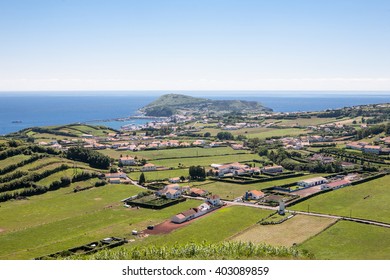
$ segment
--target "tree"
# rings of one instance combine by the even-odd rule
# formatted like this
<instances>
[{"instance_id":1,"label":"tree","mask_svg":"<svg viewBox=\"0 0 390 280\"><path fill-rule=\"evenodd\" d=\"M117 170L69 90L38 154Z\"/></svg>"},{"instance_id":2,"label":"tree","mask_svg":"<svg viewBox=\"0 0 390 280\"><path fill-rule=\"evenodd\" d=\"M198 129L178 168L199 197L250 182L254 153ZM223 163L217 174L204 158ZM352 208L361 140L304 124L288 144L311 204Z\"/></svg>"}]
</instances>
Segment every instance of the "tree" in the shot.
<instances>
[{"instance_id":1,"label":"tree","mask_svg":"<svg viewBox=\"0 0 390 280\"><path fill-rule=\"evenodd\" d=\"M141 173L139 180L139 184L142 185L144 185L146 181L144 173Z\"/></svg>"},{"instance_id":2,"label":"tree","mask_svg":"<svg viewBox=\"0 0 390 280\"><path fill-rule=\"evenodd\" d=\"M220 132L217 134L217 138L220 140L233 140L234 138L235 137L231 134L233 133L227 132Z\"/></svg>"},{"instance_id":3,"label":"tree","mask_svg":"<svg viewBox=\"0 0 390 280\"><path fill-rule=\"evenodd\" d=\"M206 177L206 173L204 168L198 165L199 166L190 166L189 170L189 174L191 179L200 180L205 179Z\"/></svg>"},{"instance_id":4,"label":"tree","mask_svg":"<svg viewBox=\"0 0 390 280\"><path fill-rule=\"evenodd\" d=\"M206 132L205 134L204 132L204 137L210 137L211 135L211 133L210 132Z\"/></svg>"}]
</instances>

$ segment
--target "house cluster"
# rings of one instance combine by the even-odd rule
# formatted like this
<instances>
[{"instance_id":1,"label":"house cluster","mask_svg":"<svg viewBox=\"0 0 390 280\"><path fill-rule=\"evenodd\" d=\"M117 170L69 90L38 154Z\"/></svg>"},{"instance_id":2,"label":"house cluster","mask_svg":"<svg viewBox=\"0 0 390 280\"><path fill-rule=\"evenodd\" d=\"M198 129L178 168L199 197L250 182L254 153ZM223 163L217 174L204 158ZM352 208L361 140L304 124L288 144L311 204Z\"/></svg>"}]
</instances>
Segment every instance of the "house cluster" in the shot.
<instances>
[{"instance_id":1,"label":"house cluster","mask_svg":"<svg viewBox=\"0 0 390 280\"><path fill-rule=\"evenodd\" d=\"M223 204L220 199L218 195L214 195L207 197L203 203L199 206L182 212L176 215L171 218L171 221L178 224L191 220L206 214L216 209L220 208Z\"/></svg>"},{"instance_id":2,"label":"house cluster","mask_svg":"<svg viewBox=\"0 0 390 280\"><path fill-rule=\"evenodd\" d=\"M246 128L252 128L259 127L261 126L257 123L252 123L242 122L240 123L236 123L233 125L227 125L223 123L218 123L218 125L216 125L224 130L236 130Z\"/></svg>"},{"instance_id":3,"label":"house cluster","mask_svg":"<svg viewBox=\"0 0 390 280\"><path fill-rule=\"evenodd\" d=\"M326 124L323 124L315 126L309 126L306 128L314 131L317 131L332 132L336 130L341 130L345 129L345 125L341 123L330 123Z\"/></svg>"},{"instance_id":4,"label":"house cluster","mask_svg":"<svg viewBox=\"0 0 390 280\"><path fill-rule=\"evenodd\" d=\"M285 137L279 140L282 142L284 148L287 149L291 149L300 150L311 145L307 138L299 138L289 137Z\"/></svg>"},{"instance_id":5,"label":"house cluster","mask_svg":"<svg viewBox=\"0 0 390 280\"><path fill-rule=\"evenodd\" d=\"M368 143L362 142L351 142L346 144L346 148L357 150L359 150L365 153L378 154L376 155L383 154L389 154L390 150L387 148L383 148L379 145L369 145Z\"/></svg>"},{"instance_id":6,"label":"house cluster","mask_svg":"<svg viewBox=\"0 0 390 280\"><path fill-rule=\"evenodd\" d=\"M234 162L236 163L224 164L211 164L212 169L213 167L213 172L215 176L222 177L236 176L243 175L247 175L260 174L260 171L261 172L259 167L251 167L245 164L242 164L238 162Z\"/></svg>"}]
</instances>

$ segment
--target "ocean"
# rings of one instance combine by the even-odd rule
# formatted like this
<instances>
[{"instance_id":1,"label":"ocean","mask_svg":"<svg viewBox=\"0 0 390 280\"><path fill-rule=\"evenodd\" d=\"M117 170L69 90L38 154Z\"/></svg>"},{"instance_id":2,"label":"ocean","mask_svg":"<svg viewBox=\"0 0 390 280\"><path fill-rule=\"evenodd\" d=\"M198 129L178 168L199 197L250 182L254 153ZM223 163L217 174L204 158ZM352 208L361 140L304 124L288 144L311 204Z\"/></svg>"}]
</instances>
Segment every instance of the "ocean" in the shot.
<instances>
[{"instance_id":1,"label":"ocean","mask_svg":"<svg viewBox=\"0 0 390 280\"><path fill-rule=\"evenodd\" d=\"M180 93L188 95L213 99L236 99L257 101L277 112L313 111L340 108L348 106L390 102L390 92L315 92L281 91L275 92L257 91L137 91L110 91L102 92L0 92L0 136L33 126L41 126L58 125L81 122L88 122L92 124L100 124L118 129L123 125L132 123L139 124L147 123L148 119L139 119L122 122L117 121L103 122L99 121L136 115L137 110L151 102L161 95L169 93Z\"/></svg>"}]
</instances>

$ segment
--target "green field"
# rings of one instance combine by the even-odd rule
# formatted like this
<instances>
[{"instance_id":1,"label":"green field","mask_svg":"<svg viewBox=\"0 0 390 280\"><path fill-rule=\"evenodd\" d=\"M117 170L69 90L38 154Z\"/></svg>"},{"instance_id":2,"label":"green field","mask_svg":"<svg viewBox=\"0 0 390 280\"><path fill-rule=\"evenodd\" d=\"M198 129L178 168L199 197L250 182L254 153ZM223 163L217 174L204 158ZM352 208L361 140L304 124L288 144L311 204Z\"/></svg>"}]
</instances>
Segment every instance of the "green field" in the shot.
<instances>
[{"instance_id":1,"label":"green field","mask_svg":"<svg viewBox=\"0 0 390 280\"><path fill-rule=\"evenodd\" d=\"M192 165L198 165L206 167L211 168L210 165L214 163L219 164L231 163L234 162L251 161L254 159L260 159L259 155L253 154L238 154L236 155L218 156L186 158L175 159L155 160L150 160L150 162L158 166L171 167L178 167L179 162L183 165L188 167Z\"/></svg>"},{"instance_id":2,"label":"green field","mask_svg":"<svg viewBox=\"0 0 390 280\"><path fill-rule=\"evenodd\" d=\"M238 241L260 243L265 243L277 246L284 246L289 247L294 245L292 244L298 244L321 232L336 221L335 219L301 215L297 215L282 223L274 225L256 225L236 236L231 240ZM279 219L281 218L277 215L276 215Z\"/></svg>"},{"instance_id":3,"label":"green field","mask_svg":"<svg viewBox=\"0 0 390 280\"><path fill-rule=\"evenodd\" d=\"M348 216L385 222L390 223L390 176L386 176L381 178L361 184L336 190L317 196L291 207L291 210L296 210L307 211L308 206L311 212L313 212L343 216Z\"/></svg>"},{"instance_id":4,"label":"green field","mask_svg":"<svg viewBox=\"0 0 390 280\"><path fill-rule=\"evenodd\" d=\"M390 260L390 229L376 226L368 225L346 221L340 221L325 231L300 245L299 248L307 250L314 254L314 259L349 260Z\"/></svg>"},{"instance_id":5,"label":"green field","mask_svg":"<svg viewBox=\"0 0 390 280\"><path fill-rule=\"evenodd\" d=\"M202 148L197 147L193 148L188 148L166 149L154 150L138 151L134 152L130 151L119 151L108 149L98 151L115 159L119 159L120 155L124 156L127 155L134 157L149 159L177 158L189 157L206 156L231 155L236 154L249 153L245 151L235 150L229 147L207 148Z\"/></svg>"},{"instance_id":6,"label":"green field","mask_svg":"<svg viewBox=\"0 0 390 280\"><path fill-rule=\"evenodd\" d=\"M144 172L145 177L146 181L162 180L177 177L183 176L185 177L189 176L189 172L188 168L184 168L186 169L180 169L168 170L158 171ZM139 178L141 174L141 172L132 172L128 174L133 180L139 180Z\"/></svg>"},{"instance_id":7,"label":"green field","mask_svg":"<svg viewBox=\"0 0 390 280\"><path fill-rule=\"evenodd\" d=\"M23 155L16 155L11 157L5 158L7 159L0 160L0 169L8 166L12 164L17 164L21 162L30 158L30 156L25 155L21 154Z\"/></svg>"},{"instance_id":8,"label":"green field","mask_svg":"<svg viewBox=\"0 0 390 280\"><path fill-rule=\"evenodd\" d=\"M250 184L237 184L218 181L206 181L210 184L204 185L204 182L201 183L203 186L198 186L214 194L218 194L222 199L228 199L230 200L244 195L246 191L251 190L259 190L270 187L275 186L286 184L313 177L321 176L324 174L311 174L297 177L284 179L265 182ZM193 185L197 185L196 183Z\"/></svg>"},{"instance_id":9,"label":"green field","mask_svg":"<svg viewBox=\"0 0 390 280\"><path fill-rule=\"evenodd\" d=\"M109 236L115 236L124 237L130 234L133 229L141 230L151 223L155 224L169 218L173 215L194 206L199 205L199 201L192 200L158 211L143 209L136 210L124 208L120 200L138 193L140 189L131 185L109 185L104 187L96 188L74 194L71 187L29 198L28 200L2 202L0 209L0 249L0 259L28 259L55 252Z\"/></svg>"},{"instance_id":10,"label":"green field","mask_svg":"<svg viewBox=\"0 0 390 280\"><path fill-rule=\"evenodd\" d=\"M293 136L306 133L308 132L303 129L295 128L267 128L261 127L257 128L247 128L228 131L234 135L244 135L249 138L252 138L257 137L261 139L268 138L266 137L281 136ZM210 132L212 136L216 136L218 132L225 131L227 130L221 130L223 129L213 128L206 128L201 130L201 134L202 133Z\"/></svg>"}]
</instances>

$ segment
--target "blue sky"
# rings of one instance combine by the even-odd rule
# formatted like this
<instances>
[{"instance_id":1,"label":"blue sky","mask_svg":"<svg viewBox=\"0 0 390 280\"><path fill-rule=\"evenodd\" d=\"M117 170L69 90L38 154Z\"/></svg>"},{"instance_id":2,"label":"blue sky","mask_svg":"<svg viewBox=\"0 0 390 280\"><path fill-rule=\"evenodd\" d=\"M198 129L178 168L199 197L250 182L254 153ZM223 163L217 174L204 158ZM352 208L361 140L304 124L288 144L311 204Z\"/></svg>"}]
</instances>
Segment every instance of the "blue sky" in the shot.
<instances>
[{"instance_id":1,"label":"blue sky","mask_svg":"<svg viewBox=\"0 0 390 280\"><path fill-rule=\"evenodd\" d=\"M208 90L390 90L390 1L382 0L256 0L159 0L112 0L108 1L92 0L1 0L0 8L0 90Z\"/></svg>"}]
</instances>

